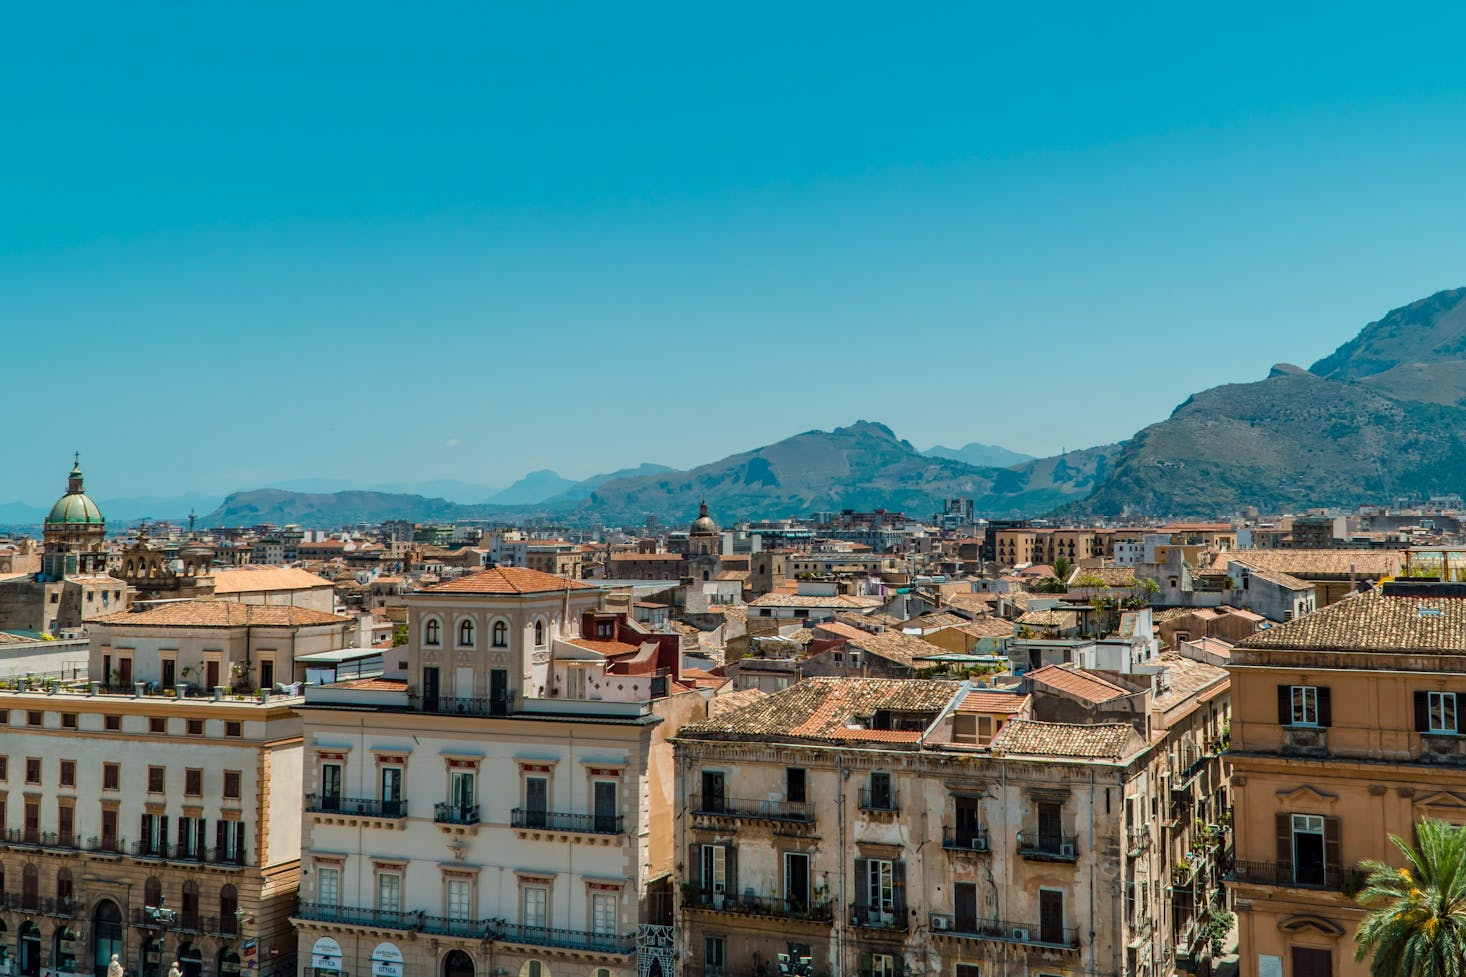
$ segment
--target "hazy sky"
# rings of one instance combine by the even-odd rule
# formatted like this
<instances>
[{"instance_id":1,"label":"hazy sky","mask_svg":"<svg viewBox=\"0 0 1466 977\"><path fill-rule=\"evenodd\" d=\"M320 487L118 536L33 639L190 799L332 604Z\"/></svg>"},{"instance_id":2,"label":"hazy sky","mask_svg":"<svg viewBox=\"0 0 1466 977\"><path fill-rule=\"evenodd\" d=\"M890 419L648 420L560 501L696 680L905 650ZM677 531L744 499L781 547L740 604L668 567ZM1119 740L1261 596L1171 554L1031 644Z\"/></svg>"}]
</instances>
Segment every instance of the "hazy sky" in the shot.
<instances>
[{"instance_id":1,"label":"hazy sky","mask_svg":"<svg viewBox=\"0 0 1466 977\"><path fill-rule=\"evenodd\" d=\"M1126 437L1207 385L1260 378L1274 361L1312 362L1388 309L1466 280L1466 73L1460 72L1460 7L1162 5L914 4L144 4L15 5L0 32L0 345L8 404L0 431L0 500L50 501L77 447L98 496L244 489L299 476L339 476L365 482L449 477L498 485L546 465L576 477L648 460L687 467L811 428L880 419L919 446L980 440L1038 454Z\"/></svg>"}]
</instances>

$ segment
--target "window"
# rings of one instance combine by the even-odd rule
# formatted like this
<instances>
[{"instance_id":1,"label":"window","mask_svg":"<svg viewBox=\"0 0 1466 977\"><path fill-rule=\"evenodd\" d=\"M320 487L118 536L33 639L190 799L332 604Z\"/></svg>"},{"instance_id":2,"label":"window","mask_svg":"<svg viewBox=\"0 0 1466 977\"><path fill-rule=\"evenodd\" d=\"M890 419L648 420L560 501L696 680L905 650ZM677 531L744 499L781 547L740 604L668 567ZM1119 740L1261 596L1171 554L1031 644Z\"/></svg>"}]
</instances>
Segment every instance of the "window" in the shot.
<instances>
[{"instance_id":1,"label":"window","mask_svg":"<svg viewBox=\"0 0 1466 977\"><path fill-rule=\"evenodd\" d=\"M1278 716L1280 725L1308 727L1328 727L1331 723L1330 690L1326 687L1291 685L1279 685L1278 690Z\"/></svg>"},{"instance_id":2,"label":"window","mask_svg":"<svg viewBox=\"0 0 1466 977\"><path fill-rule=\"evenodd\" d=\"M25 762L25 782L28 784L40 784L42 779L42 762L40 758L27 758Z\"/></svg>"},{"instance_id":3,"label":"window","mask_svg":"<svg viewBox=\"0 0 1466 977\"><path fill-rule=\"evenodd\" d=\"M496 621L493 626L492 631L492 643L494 647L499 648L507 647L507 626L505 622L501 621Z\"/></svg>"},{"instance_id":4,"label":"window","mask_svg":"<svg viewBox=\"0 0 1466 977\"><path fill-rule=\"evenodd\" d=\"M223 777L223 792L222 796L226 799L239 799L241 795L240 778L240 771L225 771Z\"/></svg>"},{"instance_id":5,"label":"window","mask_svg":"<svg viewBox=\"0 0 1466 977\"><path fill-rule=\"evenodd\" d=\"M377 875L377 900L376 909L385 912L399 912L401 908L401 875L395 872L382 871Z\"/></svg>"},{"instance_id":6,"label":"window","mask_svg":"<svg viewBox=\"0 0 1466 977\"><path fill-rule=\"evenodd\" d=\"M801 768L787 768L786 773L786 799L791 802L802 803L806 802L806 771Z\"/></svg>"},{"instance_id":7,"label":"window","mask_svg":"<svg viewBox=\"0 0 1466 977\"><path fill-rule=\"evenodd\" d=\"M701 811L717 813L725 811L725 780L722 771L704 771L701 776Z\"/></svg>"},{"instance_id":8,"label":"window","mask_svg":"<svg viewBox=\"0 0 1466 977\"><path fill-rule=\"evenodd\" d=\"M597 935L606 936L618 934L617 917L617 896L610 893L593 893L591 899L591 912L592 932Z\"/></svg>"},{"instance_id":9,"label":"window","mask_svg":"<svg viewBox=\"0 0 1466 977\"><path fill-rule=\"evenodd\" d=\"M227 721L225 724L225 735L229 737L240 737L242 734L242 724L237 721Z\"/></svg>"},{"instance_id":10,"label":"window","mask_svg":"<svg viewBox=\"0 0 1466 977\"><path fill-rule=\"evenodd\" d=\"M1455 692L1417 691L1414 696L1416 730L1421 732L1454 734L1459 732L1457 705L1457 698Z\"/></svg>"},{"instance_id":11,"label":"window","mask_svg":"<svg viewBox=\"0 0 1466 977\"><path fill-rule=\"evenodd\" d=\"M340 869L334 866L317 866L316 873L316 897L318 902L327 906L339 906L340 894Z\"/></svg>"},{"instance_id":12,"label":"window","mask_svg":"<svg viewBox=\"0 0 1466 977\"><path fill-rule=\"evenodd\" d=\"M166 719L161 717L150 717L149 722L149 727L150 733L159 734L165 734L167 730L166 727Z\"/></svg>"},{"instance_id":13,"label":"window","mask_svg":"<svg viewBox=\"0 0 1466 977\"><path fill-rule=\"evenodd\" d=\"M474 626L472 620L464 620L460 622L458 629L458 645L462 647L472 647L474 640Z\"/></svg>"},{"instance_id":14,"label":"window","mask_svg":"<svg viewBox=\"0 0 1466 977\"><path fill-rule=\"evenodd\" d=\"M78 717L76 713L61 713L61 724L63 728L70 729L78 729Z\"/></svg>"},{"instance_id":15,"label":"window","mask_svg":"<svg viewBox=\"0 0 1466 977\"><path fill-rule=\"evenodd\" d=\"M445 914L449 919L462 920L472 919L472 889L471 884L468 880L458 879L449 879L446 886Z\"/></svg>"},{"instance_id":16,"label":"window","mask_svg":"<svg viewBox=\"0 0 1466 977\"><path fill-rule=\"evenodd\" d=\"M810 879L809 854L800 852L784 852L784 881L783 894L787 911L803 911L809 909Z\"/></svg>"},{"instance_id":17,"label":"window","mask_svg":"<svg viewBox=\"0 0 1466 977\"><path fill-rule=\"evenodd\" d=\"M108 731L120 731L122 727L121 719L121 715L107 715L104 719L104 728Z\"/></svg>"},{"instance_id":18,"label":"window","mask_svg":"<svg viewBox=\"0 0 1466 977\"><path fill-rule=\"evenodd\" d=\"M889 811L895 809L895 797L889 772L871 772L869 782L869 809L879 811Z\"/></svg>"},{"instance_id":19,"label":"window","mask_svg":"<svg viewBox=\"0 0 1466 977\"><path fill-rule=\"evenodd\" d=\"M1340 834L1339 819L1317 815L1279 813L1277 817L1277 860L1286 875L1290 866L1293 883L1300 886L1322 886L1335 884L1342 876Z\"/></svg>"},{"instance_id":20,"label":"window","mask_svg":"<svg viewBox=\"0 0 1466 977\"><path fill-rule=\"evenodd\" d=\"M862 953L863 965L861 969L863 977L900 977L901 971L897 959L891 955L880 953ZM864 962L868 957L868 963Z\"/></svg>"},{"instance_id":21,"label":"window","mask_svg":"<svg viewBox=\"0 0 1466 977\"><path fill-rule=\"evenodd\" d=\"M59 770L59 784L63 787L76 787L76 761L64 759L60 761Z\"/></svg>"},{"instance_id":22,"label":"window","mask_svg":"<svg viewBox=\"0 0 1466 977\"><path fill-rule=\"evenodd\" d=\"M700 890L711 897L713 904L718 907L728 888L728 873L729 849L723 845L703 844L701 848L699 870Z\"/></svg>"},{"instance_id":23,"label":"window","mask_svg":"<svg viewBox=\"0 0 1466 977\"><path fill-rule=\"evenodd\" d=\"M204 721L200 719L188 719L186 730L188 735L196 735L200 736L204 734Z\"/></svg>"},{"instance_id":24,"label":"window","mask_svg":"<svg viewBox=\"0 0 1466 977\"><path fill-rule=\"evenodd\" d=\"M148 793L165 793L166 777L166 768L161 766L150 766L148 769Z\"/></svg>"},{"instance_id":25,"label":"window","mask_svg":"<svg viewBox=\"0 0 1466 977\"><path fill-rule=\"evenodd\" d=\"M714 967L720 972L726 965L726 942L723 936L706 936L704 940L704 964L705 972L711 972Z\"/></svg>"},{"instance_id":26,"label":"window","mask_svg":"<svg viewBox=\"0 0 1466 977\"><path fill-rule=\"evenodd\" d=\"M120 790L120 764L116 763L104 763L103 768L103 790Z\"/></svg>"},{"instance_id":27,"label":"window","mask_svg":"<svg viewBox=\"0 0 1466 977\"><path fill-rule=\"evenodd\" d=\"M44 714L39 711L29 711L27 714L27 725L37 727L43 726L44 722Z\"/></svg>"},{"instance_id":28,"label":"window","mask_svg":"<svg viewBox=\"0 0 1466 977\"><path fill-rule=\"evenodd\" d=\"M1065 937L1064 924L1064 894L1061 890L1049 889L1039 889L1039 939L1046 944L1065 945L1069 942Z\"/></svg>"},{"instance_id":29,"label":"window","mask_svg":"<svg viewBox=\"0 0 1466 977\"><path fill-rule=\"evenodd\" d=\"M185 796L191 796L196 797L202 795L202 777L203 771L200 769L187 769L185 772L185 779L184 792Z\"/></svg>"},{"instance_id":30,"label":"window","mask_svg":"<svg viewBox=\"0 0 1466 977\"><path fill-rule=\"evenodd\" d=\"M8 756L0 756L0 781L4 781L8 780Z\"/></svg>"},{"instance_id":31,"label":"window","mask_svg":"<svg viewBox=\"0 0 1466 977\"><path fill-rule=\"evenodd\" d=\"M424 630L424 644L430 646L438 646L440 642L441 627L439 622L435 619L431 619L426 622Z\"/></svg>"},{"instance_id":32,"label":"window","mask_svg":"<svg viewBox=\"0 0 1466 977\"><path fill-rule=\"evenodd\" d=\"M534 643L536 647L542 647L545 643L545 623L541 620L537 620L534 625Z\"/></svg>"},{"instance_id":33,"label":"window","mask_svg":"<svg viewBox=\"0 0 1466 977\"><path fill-rule=\"evenodd\" d=\"M544 927L548 925L548 888L541 886L524 886L522 893L521 921L523 925L535 927Z\"/></svg>"}]
</instances>

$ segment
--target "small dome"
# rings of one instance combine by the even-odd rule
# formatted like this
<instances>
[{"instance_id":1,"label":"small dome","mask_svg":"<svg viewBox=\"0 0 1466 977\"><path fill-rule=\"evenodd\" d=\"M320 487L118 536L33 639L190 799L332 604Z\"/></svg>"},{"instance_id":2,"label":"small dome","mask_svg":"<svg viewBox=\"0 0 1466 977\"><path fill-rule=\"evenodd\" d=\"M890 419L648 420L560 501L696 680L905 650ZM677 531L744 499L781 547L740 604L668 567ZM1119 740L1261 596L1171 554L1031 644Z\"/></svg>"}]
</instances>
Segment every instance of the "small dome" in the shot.
<instances>
[{"instance_id":1,"label":"small dome","mask_svg":"<svg viewBox=\"0 0 1466 977\"><path fill-rule=\"evenodd\" d=\"M690 524L689 531L691 535L712 535L720 532L717 523L708 515L708 508L704 500L700 506L699 517Z\"/></svg>"},{"instance_id":2,"label":"small dome","mask_svg":"<svg viewBox=\"0 0 1466 977\"><path fill-rule=\"evenodd\" d=\"M104 525L104 520L96 503L83 493L65 495L55 503L45 521L46 525Z\"/></svg>"}]
</instances>

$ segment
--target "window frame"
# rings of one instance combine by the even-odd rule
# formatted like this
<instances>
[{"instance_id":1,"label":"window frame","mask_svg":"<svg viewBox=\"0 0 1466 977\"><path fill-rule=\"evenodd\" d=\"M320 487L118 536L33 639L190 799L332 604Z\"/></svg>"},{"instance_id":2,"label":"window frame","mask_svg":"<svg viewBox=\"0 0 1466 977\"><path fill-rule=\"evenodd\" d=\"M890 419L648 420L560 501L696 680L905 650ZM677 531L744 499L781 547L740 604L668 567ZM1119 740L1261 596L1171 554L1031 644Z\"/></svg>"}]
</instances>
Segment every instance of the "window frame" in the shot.
<instances>
[{"instance_id":1,"label":"window frame","mask_svg":"<svg viewBox=\"0 0 1466 977\"><path fill-rule=\"evenodd\" d=\"M1459 734L1459 704L1456 692L1438 691L1429 691L1427 695L1428 709L1428 732L1436 734ZM1445 724L1447 711L1449 714L1449 725Z\"/></svg>"},{"instance_id":2,"label":"window frame","mask_svg":"<svg viewBox=\"0 0 1466 977\"><path fill-rule=\"evenodd\" d=\"M1320 726L1319 717L1318 686L1290 685L1290 697L1292 704L1292 727L1315 728Z\"/></svg>"}]
</instances>

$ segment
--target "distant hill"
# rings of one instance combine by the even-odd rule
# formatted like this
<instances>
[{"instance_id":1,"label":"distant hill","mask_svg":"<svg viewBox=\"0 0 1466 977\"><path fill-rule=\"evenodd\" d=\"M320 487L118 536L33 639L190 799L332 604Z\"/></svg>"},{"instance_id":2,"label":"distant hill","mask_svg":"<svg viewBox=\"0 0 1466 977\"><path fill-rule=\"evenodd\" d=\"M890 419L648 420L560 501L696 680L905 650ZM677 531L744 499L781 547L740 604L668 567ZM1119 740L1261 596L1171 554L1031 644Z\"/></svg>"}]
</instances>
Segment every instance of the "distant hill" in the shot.
<instances>
[{"instance_id":1,"label":"distant hill","mask_svg":"<svg viewBox=\"0 0 1466 977\"><path fill-rule=\"evenodd\" d=\"M577 483L561 476L550 468L530 472L487 500L496 505L533 505L574 488Z\"/></svg>"},{"instance_id":2,"label":"distant hill","mask_svg":"<svg viewBox=\"0 0 1466 977\"><path fill-rule=\"evenodd\" d=\"M1008 468L1030 461L1035 460L1035 456L1021 453L999 446L972 442L960 448L951 448L941 445L936 445L924 452L928 456L960 461L979 467Z\"/></svg>"},{"instance_id":3,"label":"distant hill","mask_svg":"<svg viewBox=\"0 0 1466 977\"><path fill-rule=\"evenodd\" d=\"M650 464L576 483L551 499L513 505L491 505L465 505L413 495L364 492L290 493L271 489L236 493L203 519L208 526L294 522L319 528L400 518L415 520L544 518L558 521L638 524L651 514L671 523L691 519L703 498L724 523L746 518L807 515L822 510L885 508L904 511L917 518L928 518L949 497L975 498L979 511L995 515L1034 515L1088 494L1108 468L1115 446L1070 453L1056 459L1036 459L1012 469L972 466L959 461L926 456L880 423L861 421L832 431L811 431L682 472ZM538 494L526 487L522 499Z\"/></svg>"},{"instance_id":4,"label":"distant hill","mask_svg":"<svg viewBox=\"0 0 1466 977\"><path fill-rule=\"evenodd\" d=\"M1167 419L1138 433L1115 458L1113 471L1089 499L1068 505L1067 512L1106 515L1227 515L1244 505L1282 511L1466 490L1466 396L1466 288L1443 291L1390 312L1306 370L1281 363L1261 382L1215 387L1192 396Z\"/></svg>"}]
</instances>

